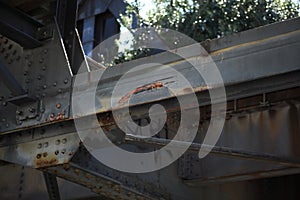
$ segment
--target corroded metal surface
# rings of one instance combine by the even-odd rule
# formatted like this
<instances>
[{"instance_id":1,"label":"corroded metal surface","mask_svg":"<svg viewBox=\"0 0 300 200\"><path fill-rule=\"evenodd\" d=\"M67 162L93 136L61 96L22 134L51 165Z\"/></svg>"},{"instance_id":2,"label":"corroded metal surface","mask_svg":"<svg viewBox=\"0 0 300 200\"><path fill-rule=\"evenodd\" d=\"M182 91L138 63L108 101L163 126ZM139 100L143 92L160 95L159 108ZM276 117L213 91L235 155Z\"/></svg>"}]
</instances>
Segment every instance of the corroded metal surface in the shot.
<instances>
[{"instance_id":1,"label":"corroded metal surface","mask_svg":"<svg viewBox=\"0 0 300 200\"><path fill-rule=\"evenodd\" d=\"M87 62L95 69L105 70L103 78L99 84L95 82L97 74L92 72L79 75L88 78L76 88L88 96L91 92L91 85L98 85L96 99L98 122L111 140L121 147L136 152L145 152L154 150L168 143L175 136L180 120L180 111L176 94L189 98L189 94L195 91L199 102L201 114L200 127L194 143L182 158L163 170L146 174L128 174L111 169L93 158L82 145L74 127L73 117L79 117L88 120L92 111L87 110L84 116L71 116L71 84L74 79L71 72L64 45L61 41L59 31L54 28L54 40L39 49L21 51L19 46L3 37L0 40L3 51L0 56L11 69L18 66L20 70L10 70L38 101L24 103L17 105L11 103L12 96L4 86L0 99L1 104L0 139L0 160L6 161L1 163L0 170L8 171L17 166L6 164L9 162L37 169L79 184L90 189L102 198L112 199L197 199L201 198L212 199L240 199L263 198L258 187L265 181L249 184L244 181L241 185L228 182L249 180L300 173L299 167L300 145L299 135L300 91L300 68L298 56L300 48L299 19L264 27L221 39L203 43L217 65L223 77L227 92L227 118L220 140L207 158L200 160L195 152L198 152L207 129L211 116L210 100L208 90L203 80L187 62L167 52L106 69L88 58ZM155 103L159 103L165 107L168 117L165 127L152 139L140 139L126 136L117 126L111 112L110 99L113 89L121 75L138 65L154 61L162 63L177 70L185 76L190 78L193 90L181 87L178 77L164 71L165 66L154 66L129 74L127 79L120 83L126 88L137 79L153 80L147 76L147 71L153 71L157 73L156 81L129 91L125 96L118 97L119 109L123 108L123 103L131 102L131 117L139 124L147 124L149 120L149 108ZM18 189L21 196L26 168L22 167ZM167 88L168 84L177 84L175 93L169 92ZM196 53L188 56L190 61L197 59ZM247 189L248 185L255 194L248 196ZM236 194L234 187L240 188L242 192ZM187 46L173 51L186 51ZM45 190L45 185L41 185L38 190ZM24 2L15 6L21 8ZM201 187L208 184L213 184L212 186ZM82 95L83 104L86 96ZM195 108L194 104L187 108ZM177 141L180 149L181 141ZM221 194L215 194L219 189ZM213 185L224 183L227 185ZM40 194L36 198L43 198ZM20 1L11 1L12 4Z\"/></svg>"}]
</instances>

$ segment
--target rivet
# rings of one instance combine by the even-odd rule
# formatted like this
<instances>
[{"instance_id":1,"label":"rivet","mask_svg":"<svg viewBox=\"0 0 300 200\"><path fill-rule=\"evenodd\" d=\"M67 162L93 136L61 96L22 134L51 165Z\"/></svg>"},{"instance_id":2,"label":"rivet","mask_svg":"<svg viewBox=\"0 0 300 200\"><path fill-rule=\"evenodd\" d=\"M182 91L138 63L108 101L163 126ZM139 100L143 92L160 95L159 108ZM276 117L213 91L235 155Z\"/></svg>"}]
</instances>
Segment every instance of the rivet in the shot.
<instances>
[{"instance_id":1,"label":"rivet","mask_svg":"<svg viewBox=\"0 0 300 200\"><path fill-rule=\"evenodd\" d=\"M44 146L46 149L49 145L49 143L47 142L46 143L45 141Z\"/></svg>"},{"instance_id":2,"label":"rivet","mask_svg":"<svg viewBox=\"0 0 300 200\"><path fill-rule=\"evenodd\" d=\"M55 88L57 86L57 82L54 82L53 85Z\"/></svg>"},{"instance_id":3,"label":"rivet","mask_svg":"<svg viewBox=\"0 0 300 200\"><path fill-rule=\"evenodd\" d=\"M43 148L42 147L42 144L40 142L37 147L39 149Z\"/></svg>"},{"instance_id":4,"label":"rivet","mask_svg":"<svg viewBox=\"0 0 300 200\"><path fill-rule=\"evenodd\" d=\"M43 157L47 157L48 155L48 153L46 151L44 154L43 152Z\"/></svg>"},{"instance_id":5,"label":"rivet","mask_svg":"<svg viewBox=\"0 0 300 200\"><path fill-rule=\"evenodd\" d=\"M67 139L65 137L62 141L63 144L66 144L67 143Z\"/></svg>"},{"instance_id":6,"label":"rivet","mask_svg":"<svg viewBox=\"0 0 300 200\"><path fill-rule=\"evenodd\" d=\"M7 102L3 102L2 104L3 106L7 106Z\"/></svg>"},{"instance_id":7,"label":"rivet","mask_svg":"<svg viewBox=\"0 0 300 200\"><path fill-rule=\"evenodd\" d=\"M66 85L68 83L68 79L65 79L64 82Z\"/></svg>"},{"instance_id":8,"label":"rivet","mask_svg":"<svg viewBox=\"0 0 300 200\"><path fill-rule=\"evenodd\" d=\"M28 71L24 71L24 76L27 76L28 75Z\"/></svg>"},{"instance_id":9,"label":"rivet","mask_svg":"<svg viewBox=\"0 0 300 200\"><path fill-rule=\"evenodd\" d=\"M58 93L62 93L62 89L60 89L59 88Z\"/></svg>"},{"instance_id":10,"label":"rivet","mask_svg":"<svg viewBox=\"0 0 300 200\"><path fill-rule=\"evenodd\" d=\"M56 140L56 145L59 145L60 144L60 140Z\"/></svg>"},{"instance_id":11,"label":"rivet","mask_svg":"<svg viewBox=\"0 0 300 200\"><path fill-rule=\"evenodd\" d=\"M41 63L45 62L44 61L44 59L42 58L38 61Z\"/></svg>"},{"instance_id":12,"label":"rivet","mask_svg":"<svg viewBox=\"0 0 300 200\"><path fill-rule=\"evenodd\" d=\"M28 63L29 68L32 64L32 62L30 60Z\"/></svg>"},{"instance_id":13,"label":"rivet","mask_svg":"<svg viewBox=\"0 0 300 200\"><path fill-rule=\"evenodd\" d=\"M58 155L59 153L59 151L57 149L55 152L55 155Z\"/></svg>"},{"instance_id":14,"label":"rivet","mask_svg":"<svg viewBox=\"0 0 300 200\"><path fill-rule=\"evenodd\" d=\"M6 128L10 127L9 126L9 124L6 124Z\"/></svg>"},{"instance_id":15,"label":"rivet","mask_svg":"<svg viewBox=\"0 0 300 200\"><path fill-rule=\"evenodd\" d=\"M43 53L44 51L44 54L47 54L48 53L48 49L44 49Z\"/></svg>"},{"instance_id":16,"label":"rivet","mask_svg":"<svg viewBox=\"0 0 300 200\"><path fill-rule=\"evenodd\" d=\"M61 104L59 103L57 103L56 106L57 109L60 109L61 108Z\"/></svg>"},{"instance_id":17,"label":"rivet","mask_svg":"<svg viewBox=\"0 0 300 200\"><path fill-rule=\"evenodd\" d=\"M3 117L2 122L6 122L6 119L4 118Z\"/></svg>"},{"instance_id":18,"label":"rivet","mask_svg":"<svg viewBox=\"0 0 300 200\"><path fill-rule=\"evenodd\" d=\"M41 158L41 154L37 154L36 158L39 159Z\"/></svg>"},{"instance_id":19,"label":"rivet","mask_svg":"<svg viewBox=\"0 0 300 200\"><path fill-rule=\"evenodd\" d=\"M44 67L43 65L42 70L45 71L47 67L45 65Z\"/></svg>"},{"instance_id":20,"label":"rivet","mask_svg":"<svg viewBox=\"0 0 300 200\"><path fill-rule=\"evenodd\" d=\"M22 111L17 110L16 113L17 115L21 115L22 113Z\"/></svg>"},{"instance_id":21,"label":"rivet","mask_svg":"<svg viewBox=\"0 0 300 200\"><path fill-rule=\"evenodd\" d=\"M31 81L28 79L27 78L25 82L28 83Z\"/></svg>"},{"instance_id":22,"label":"rivet","mask_svg":"<svg viewBox=\"0 0 300 200\"><path fill-rule=\"evenodd\" d=\"M65 154L66 153L66 149L64 149L60 151L62 152L60 153Z\"/></svg>"},{"instance_id":23,"label":"rivet","mask_svg":"<svg viewBox=\"0 0 300 200\"><path fill-rule=\"evenodd\" d=\"M28 109L29 112L34 113L35 111L35 109L31 107Z\"/></svg>"},{"instance_id":24,"label":"rivet","mask_svg":"<svg viewBox=\"0 0 300 200\"><path fill-rule=\"evenodd\" d=\"M47 85L43 85L43 89L46 89L47 87Z\"/></svg>"},{"instance_id":25,"label":"rivet","mask_svg":"<svg viewBox=\"0 0 300 200\"><path fill-rule=\"evenodd\" d=\"M39 80L43 79L42 78L40 75L36 78Z\"/></svg>"}]
</instances>

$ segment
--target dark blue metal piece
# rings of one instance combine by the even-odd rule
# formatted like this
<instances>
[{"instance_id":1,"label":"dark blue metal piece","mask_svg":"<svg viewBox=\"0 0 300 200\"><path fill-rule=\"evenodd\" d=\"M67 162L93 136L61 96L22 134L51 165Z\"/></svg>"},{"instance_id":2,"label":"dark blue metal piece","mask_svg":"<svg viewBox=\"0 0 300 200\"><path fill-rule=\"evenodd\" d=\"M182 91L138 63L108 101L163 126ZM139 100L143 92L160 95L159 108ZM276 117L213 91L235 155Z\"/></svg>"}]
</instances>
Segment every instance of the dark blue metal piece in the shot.
<instances>
[{"instance_id":1,"label":"dark blue metal piece","mask_svg":"<svg viewBox=\"0 0 300 200\"><path fill-rule=\"evenodd\" d=\"M84 18L83 27L82 42L84 51L87 56L92 57L92 51L94 47L95 35L95 17L93 16L85 19Z\"/></svg>"},{"instance_id":2,"label":"dark blue metal piece","mask_svg":"<svg viewBox=\"0 0 300 200\"><path fill-rule=\"evenodd\" d=\"M126 11L128 4L121 0L88 0L82 1L79 5L79 10L78 19L83 21L82 39L83 47L85 52L87 56L93 57L92 50L99 44L108 38L112 36L120 33L120 25L117 19L121 19L121 15L127 15ZM131 28L137 28L137 19L135 14L131 14L133 19L132 26Z\"/></svg>"}]
</instances>

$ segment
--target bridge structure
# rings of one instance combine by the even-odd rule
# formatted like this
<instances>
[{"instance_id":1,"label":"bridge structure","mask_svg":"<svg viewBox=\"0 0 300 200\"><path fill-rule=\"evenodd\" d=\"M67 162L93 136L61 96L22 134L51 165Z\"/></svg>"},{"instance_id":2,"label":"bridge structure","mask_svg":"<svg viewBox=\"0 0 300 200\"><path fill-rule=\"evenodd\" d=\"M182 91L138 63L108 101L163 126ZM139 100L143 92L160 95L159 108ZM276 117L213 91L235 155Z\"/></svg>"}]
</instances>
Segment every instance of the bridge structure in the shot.
<instances>
[{"instance_id":1,"label":"bridge structure","mask_svg":"<svg viewBox=\"0 0 300 200\"><path fill-rule=\"evenodd\" d=\"M211 101L209 91L217 88L206 88L204 79L196 73L189 61L198 60L197 53L185 59L173 55L177 51L185 51L189 46L182 47L111 67L106 68L95 60L92 50L106 39L120 32L119 18L121 14L125 14L127 4L120 0L90 0L84 1L68 0L14 0L10 1L0 0L0 170L1 174L0 183L0 199L178 199L271 199L278 198L297 199L299 192L297 185L300 181L300 89L300 66L299 61L300 43L300 19L298 18L261 27L222 38L210 40L201 43L210 57L218 68L223 79L226 91L226 117L224 127L217 143L205 158L200 159L198 155L200 149L204 147L203 143L211 118ZM174 68L181 74L189 79L197 98L201 115L196 136L186 152L177 160L170 165L160 170L147 173L134 173L122 172L105 165L95 158L86 147L76 128L76 118L84 119L89 117L89 112L84 116L74 116L72 101L75 79L82 75L89 77L88 81L83 81L79 87L87 95L93 92L90 85L97 84L95 99L96 107L94 114L101 128L114 144L129 151L139 153L155 151L165 146L176 137L176 131L180 125L180 106L174 94L168 90L168 84L175 85L183 98L190 98L191 90L182 87L179 78L166 73L163 68L155 65L128 75L124 81L124 90L130 92L128 84L138 79L153 80L145 72L150 71L160 75L157 79L161 84L159 88L152 88L132 93L130 100L130 108L131 116L137 124L143 126L149 124L149 108L155 104L161 104L165 109L168 117L162 129L154 137L143 138L121 131L114 118L110 104L110 97L121 76L136 66L153 62ZM105 73L99 84L93 75L96 70ZM184 145L184 141L177 140L177 149ZM134 19L132 26L137 27Z\"/></svg>"}]
</instances>

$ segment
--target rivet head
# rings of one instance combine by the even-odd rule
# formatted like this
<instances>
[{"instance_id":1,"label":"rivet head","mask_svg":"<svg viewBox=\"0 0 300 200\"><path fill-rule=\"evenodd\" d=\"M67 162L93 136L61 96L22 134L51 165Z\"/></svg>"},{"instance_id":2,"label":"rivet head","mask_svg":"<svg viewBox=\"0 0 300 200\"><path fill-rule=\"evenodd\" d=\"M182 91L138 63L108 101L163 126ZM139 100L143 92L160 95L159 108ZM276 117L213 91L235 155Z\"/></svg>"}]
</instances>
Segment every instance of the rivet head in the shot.
<instances>
[{"instance_id":1,"label":"rivet head","mask_svg":"<svg viewBox=\"0 0 300 200\"><path fill-rule=\"evenodd\" d=\"M29 112L34 113L35 111L35 109L31 107L31 108L28 109Z\"/></svg>"},{"instance_id":2,"label":"rivet head","mask_svg":"<svg viewBox=\"0 0 300 200\"><path fill-rule=\"evenodd\" d=\"M63 144L66 144L67 143L67 139L65 137L62 141Z\"/></svg>"},{"instance_id":3,"label":"rivet head","mask_svg":"<svg viewBox=\"0 0 300 200\"><path fill-rule=\"evenodd\" d=\"M67 153L66 152L66 149L62 149L61 152L63 154Z\"/></svg>"},{"instance_id":4,"label":"rivet head","mask_svg":"<svg viewBox=\"0 0 300 200\"><path fill-rule=\"evenodd\" d=\"M44 146L46 149L49 145L49 143L47 142L46 143L45 141Z\"/></svg>"},{"instance_id":5,"label":"rivet head","mask_svg":"<svg viewBox=\"0 0 300 200\"><path fill-rule=\"evenodd\" d=\"M21 115L22 113L22 111L18 110L16 112L17 115Z\"/></svg>"},{"instance_id":6,"label":"rivet head","mask_svg":"<svg viewBox=\"0 0 300 200\"><path fill-rule=\"evenodd\" d=\"M43 148L42 147L42 144L40 142L37 147L39 149Z\"/></svg>"},{"instance_id":7,"label":"rivet head","mask_svg":"<svg viewBox=\"0 0 300 200\"><path fill-rule=\"evenodd\" d=\"M59 103L57 103L56 106L57 109L60 109L61 108L61 104Z\"/></svg>"}]
</instances>

